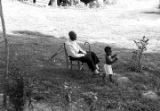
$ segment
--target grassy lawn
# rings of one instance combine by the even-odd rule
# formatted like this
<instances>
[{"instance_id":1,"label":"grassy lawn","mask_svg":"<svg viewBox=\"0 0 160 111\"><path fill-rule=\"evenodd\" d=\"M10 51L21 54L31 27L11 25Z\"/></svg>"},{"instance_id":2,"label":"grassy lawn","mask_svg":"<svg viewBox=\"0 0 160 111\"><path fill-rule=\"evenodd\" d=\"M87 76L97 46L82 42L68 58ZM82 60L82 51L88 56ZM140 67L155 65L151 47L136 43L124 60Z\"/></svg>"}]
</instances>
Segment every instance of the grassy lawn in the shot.
<instances>
[{"instance_id":1,"label":"grassy lawn","mask_svg":"<svg viewBox=\"0 0 160 111\"><path fill-rule=\"evenodd\" d=\"M135 72L130 70L132 52L133 50L129 49L119 48L111 44L114 52L118 53L119 59L113 66L114 72L129 78L130 83L119 84L110 83L107 78L105 84L101 77L93 78L88 70L82 71L78 71L75 66L73 71L69 70L65 68L65 58L64 53L57 56L55 63L52 61L48 62L49 57L51 56L66 39L62 37L58 39L50 35L46 35L38 32L22 31L16 31L17 35L8 35L10 46L10 58L11 62L10 66L13 65L18 68L25 73L25 77L30 79L34 79L34 83L33 92L34 90L33 98L38 96L42 98L36 102L41 103L47 103L57 111L56 108L60 108L63 109L64 93L64 84L67 83L72 87L72 102L76 102L82 98L82 93L87 92L92 92L97 93L98 99L96 103L96 111L160 111L160 101L144 98L142 95L143 92L151 90L156 92L160 92L160 67L159 69L160 61L160 53L145 53L144 58L144 70L140 73ZM99 43L93 43L92 46L92 50L96 52L101 61L100 67L102 68L104 61L104 53L103 48L109 44ZM0 53L2 58L0 64L0 69L2 75L4 71L3 57L4 57L3 43L1 43ZM89 111L87 110L82 110L78 109L81 111ZM73 109L73 111L78 111Z\"/></svg>"}]
</instances>

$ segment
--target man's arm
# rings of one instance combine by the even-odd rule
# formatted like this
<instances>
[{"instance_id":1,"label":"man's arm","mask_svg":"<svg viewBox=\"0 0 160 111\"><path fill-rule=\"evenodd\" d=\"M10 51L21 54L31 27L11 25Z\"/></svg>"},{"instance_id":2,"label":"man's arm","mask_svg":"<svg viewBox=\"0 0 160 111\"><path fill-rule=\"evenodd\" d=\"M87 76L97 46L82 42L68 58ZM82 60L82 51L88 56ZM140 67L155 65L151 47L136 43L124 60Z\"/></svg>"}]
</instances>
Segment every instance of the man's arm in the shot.
<instances>
[{"instance_id":1,"label":"man's arm","mask_svg":"<svg viewBox=\"0 0 160 111\"><path fill-rule=\"evenodd\" d=\"M81 48L77 42L77 47L79 48L79 52L80 51L84 54L86 54L86 51Z\"/></svg>"},{"instance_id":2,"label":"man's arm","mask_svg":"<svg viewBox=\"0 0 160 111\"><path fill-rule=\"evenodd\" d=\"M66 48L69 55L73 57L81 57L85 56L85 54L81 54L77 53L77 52L73 47L72 45L68 44L66 44Z\"/></svg>"}]
</instances>

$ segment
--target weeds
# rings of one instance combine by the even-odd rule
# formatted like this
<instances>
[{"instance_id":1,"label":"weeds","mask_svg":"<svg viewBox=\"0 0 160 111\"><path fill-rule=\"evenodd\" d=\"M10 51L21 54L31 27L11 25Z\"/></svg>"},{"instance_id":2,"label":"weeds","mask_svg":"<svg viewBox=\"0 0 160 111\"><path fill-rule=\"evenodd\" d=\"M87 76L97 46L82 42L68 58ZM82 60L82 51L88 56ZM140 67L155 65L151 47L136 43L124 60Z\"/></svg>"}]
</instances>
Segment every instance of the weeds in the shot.
<instances>
[{"instance_id":1,"label":"weeds","mask_svg":"<svg viewBox=\"0 0 160 111\"><path fill-rule=\"evenodd\" d=\"M15 110L12 111L23 111L24 101L25 103L24 96L24 81L22 73L23 75L22 71L21 73L19 69L14 67L14 69L13 67L9 73L8 89L7 93L9 97L9 103L11 107L10 108Z\"/></svg>"},{"instance_id":2,"label":"weeds","mask_svg":"<svg viewBox=\"0 0 160 111\"><path fill-rule=\"evenodd\" d=\"M24 72L20 70L20 69L15 66L12 66L10 69L8 83L7 96L8 94L9 100L8 109L12 111L23 111L24 107L25 104L28 103L28 107L34 108L33 107L32 103L33 99L32 99L34 87L32 86L35 86L31 83L34 83L30 81L31 79L24 76Z\"/></svg>"},{"instance_id":3,"label":"weeds","mask_svg":"<svg viewBox=\"0 0 160 111\"><path fill-rule=\"evenodd\" d=\"M88 92L87 92L79 94L80 98L74 101L73 100L72 98L74 94L77 87L73 86L72 87L69 83L65 82L64 85L64 97L65 103L64 101L65 105L65 111L69 111L71 110L75 111L72 109L76 108L77 110L81 110L80 109L84 111L95 111L96 106L95 108L95 106L98 99L97 94L98 93Z\"/></svg>"},{"instance_id":4,"label":"weeds","mask_svg":"<svg viewBox=\"0 0 160 111\"><path fill-rule=\"evenodd\" d=\"M135 39L134 42L136 45L137 48L134 52L133 50L132 60L134 61L132 61L134 65L132 68L134 68L132 69L138 72L141 72L142 70L142 61L144 52L147 50L147 46L149 41L149 39L147 39L144 35L143 38L137 41Z\"/></svg>"},{"instance_id":5,"label":"weeds","mask_svg":"<svg viewBox=\"0 0 160 111\"><path fill-rule=\"evenodd\" d=\"M98 99L97 94L98 93L89 92L85 92L87 93L83 93L83 97L85 102L89 107L89 111L94 111L96 107L95 106Z\"/></svg>"}]
</instances>

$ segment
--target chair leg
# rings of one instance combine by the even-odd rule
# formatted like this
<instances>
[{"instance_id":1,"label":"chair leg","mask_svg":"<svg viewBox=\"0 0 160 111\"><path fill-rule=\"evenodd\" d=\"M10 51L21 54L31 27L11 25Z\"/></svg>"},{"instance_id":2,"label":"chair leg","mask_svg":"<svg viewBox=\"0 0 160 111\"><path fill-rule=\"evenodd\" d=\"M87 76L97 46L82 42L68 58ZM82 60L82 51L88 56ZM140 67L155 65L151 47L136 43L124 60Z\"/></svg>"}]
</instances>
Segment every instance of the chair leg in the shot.
<instances>
[{"instance_id":1,"label":"chair leg","mask_svg":"<svg viewBox=\"0 0 160 111\"><path fill-rule=\"evenodd\" d=\"M69 69L69 65L68 58L66 58L66 68Z\"/></svg>"},{"instance_id":2,"label":"chair leg","mask_svg":"<svg viewBox=\"0 0 160 111\"><path fill-rule=\"evenodd\" d=\"M70 66L72 71L72 61L70 61Z\"/></svg>"},{"instance_id":3,"label":"chair leg","mask_svg":"<svg viewBox=\"0 0 160 111\"><path fill-rule=\"evenodd\" d=\"M80 67L80 71L84 70L83 69L83 62Z\"/></svg>"},{"instance_id":4,"label":"chair leg","mask_svg":"<svg viewBox=\"0 0 160 111\"><path fill-rule=\"evenodd\" d=\"M80 70L80 62L78 60L77 64L78 62L78 70Z\"/></svg>"}]
</instances>

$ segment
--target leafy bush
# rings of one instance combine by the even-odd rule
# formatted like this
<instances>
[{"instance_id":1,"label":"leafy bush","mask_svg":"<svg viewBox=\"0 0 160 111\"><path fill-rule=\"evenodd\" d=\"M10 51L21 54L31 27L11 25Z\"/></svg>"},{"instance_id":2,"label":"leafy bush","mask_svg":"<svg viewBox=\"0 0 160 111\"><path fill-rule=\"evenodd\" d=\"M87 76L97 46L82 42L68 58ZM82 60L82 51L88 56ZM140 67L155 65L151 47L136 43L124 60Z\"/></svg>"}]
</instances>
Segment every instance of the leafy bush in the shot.
<instances>
[{"instance_id":1,"label":"leafy bush","mask_svg":"<svg viewBox=\"0 0 160 111\"><path fill-rule=\"evenodd\" d=\"M133 52L132 58L133 62L132 60L133 63L131 63L135 65L131 68L134 70L138 72L141 72L142 68L142 62L144 50L145 52L147 49L147 47L149 39L147 39L144 35L143 38L137 41L135 39L134 42L136 45L137 49L134 51Z\"/></svg>"}]
</instances>

